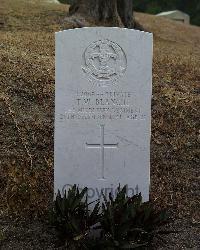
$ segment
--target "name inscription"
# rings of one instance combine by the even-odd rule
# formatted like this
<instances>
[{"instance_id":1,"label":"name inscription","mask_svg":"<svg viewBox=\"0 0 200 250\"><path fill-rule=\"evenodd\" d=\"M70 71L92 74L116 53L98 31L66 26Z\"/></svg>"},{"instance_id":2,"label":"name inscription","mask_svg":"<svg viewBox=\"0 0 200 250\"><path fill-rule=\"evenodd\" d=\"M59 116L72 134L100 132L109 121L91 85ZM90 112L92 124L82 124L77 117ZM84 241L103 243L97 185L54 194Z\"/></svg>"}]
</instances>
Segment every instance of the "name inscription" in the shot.
<instances>
[{"instance_id":1,"label":"name inscription","mask_svg":"<svg viewBox=\"0 0 200 250\"><path fill-rule=\"evenodd\" d=\"M73 104L71 108L67 110L64 114L59 114L60 120L90 120L90 119L94 120L98 119L99 120L141 120L145 119L145 114L142 114L141 108L135 105L136 101L133 92L128 92L106 91L102 91L98 92L94 91L77 91L73 98Z\"/></svg>"}]
</instances>

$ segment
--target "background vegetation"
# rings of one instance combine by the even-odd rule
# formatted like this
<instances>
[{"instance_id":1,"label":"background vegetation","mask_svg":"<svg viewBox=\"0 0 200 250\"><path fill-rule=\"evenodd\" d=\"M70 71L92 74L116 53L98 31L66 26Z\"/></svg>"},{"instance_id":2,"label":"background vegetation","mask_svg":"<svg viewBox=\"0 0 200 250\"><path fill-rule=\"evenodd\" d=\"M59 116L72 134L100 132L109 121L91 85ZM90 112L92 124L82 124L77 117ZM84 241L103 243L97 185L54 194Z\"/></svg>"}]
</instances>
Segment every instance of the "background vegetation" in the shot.
<instances>
[{"instance_id":1,"label":"background vegetation","mask_svg":"<svg viewBox=\"0 0 200 250\"><path fill-rule=\"evenodd\" d=\"M164 11L168 11L177 9L182 11L190 15L191 19L191 23L195 25L200 25L200 1L198 0L161 0L163 1L157 0L133 0L134 2L134 7L135 11L148 13L153 14L157 14ZM66 3L71 4L76 0L58 0L62 3Z\"/></svg>"},{"instance_id":2,"label":"background vegetation","mask_svg":"<svg viewBox=\"0 0 200 250\"><path fill-rule=\"evenodd\" d=\"M190 15L191 19L191 23L196 25L200 25L200 1L198 0L161 0L163 1L155 0L134 0L135 8L136 11L149 13L154 14L160 13L160 12L164 11L168 11L177 9L182 11Z\"/></svg>"}]
</instances>

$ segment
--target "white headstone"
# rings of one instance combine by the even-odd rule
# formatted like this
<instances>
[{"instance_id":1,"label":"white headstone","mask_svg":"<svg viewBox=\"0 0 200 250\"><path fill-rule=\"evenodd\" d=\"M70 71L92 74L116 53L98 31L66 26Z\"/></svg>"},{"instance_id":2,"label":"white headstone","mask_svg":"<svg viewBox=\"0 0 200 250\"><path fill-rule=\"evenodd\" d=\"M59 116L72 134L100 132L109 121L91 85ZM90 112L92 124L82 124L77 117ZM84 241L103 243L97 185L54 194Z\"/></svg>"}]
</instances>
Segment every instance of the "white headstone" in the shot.
<instances>
[{"instance_id":1,"label":"white headstone","mask_svg":"<svg viewBox=\"0 0 200 250\"><path fill-rule=\"evenodd\" d=\"M56 33L56 84L55 119L55 180L54 191L63 191L76 183L81 188L86 186L89 188L88 195L92 200L98 199L103 191L106 196L110 192L114 194L118 185L128 185L129 195L141 192L145 201L149 199L150 169L150 139L152 80L152 34L135 30L116 28L100 28L85 28L64 31Z\"/></svg>"}]
</instances>

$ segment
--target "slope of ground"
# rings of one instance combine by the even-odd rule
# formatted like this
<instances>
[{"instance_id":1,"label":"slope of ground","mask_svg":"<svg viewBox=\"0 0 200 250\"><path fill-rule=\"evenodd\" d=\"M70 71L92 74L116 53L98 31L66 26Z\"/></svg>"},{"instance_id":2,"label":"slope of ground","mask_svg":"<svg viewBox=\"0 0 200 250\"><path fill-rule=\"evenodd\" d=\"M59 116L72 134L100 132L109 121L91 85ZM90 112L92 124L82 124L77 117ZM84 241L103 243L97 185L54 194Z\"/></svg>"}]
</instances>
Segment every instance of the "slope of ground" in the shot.
<instances>
[{"instance_id":1,"label":"slope of ground","mask_svg":"<svg viewBox=\"0 0 200 250\"><path fill-rule=\"evenodd\" d=\"M45 214L52 199L53 181L53 132L54 110L54 32L61 29L62 21L66 14L68 6L49 1L29 0L1 0L0 11L0 138L0 209L1 217L0 224L3 228L5 236L3 243L5 249L51 249L46 244L34 248L34 238L29 248L25 248L26 242L25 238L21 238L25 233L18 224L9 222L5 215L9 214L39 216ZM198 215L200 182L199 175L199 147L200 137L199 132L200 54L200 27L188 26L158 17L137 13L136 17L146 30L153 32L154 38L153 87L152 116L151 172L151 199L155 201L158 207L166 207L176 221L174 228L183 228L183 233L170 235L169 239L172 243L172 249L190 248L200 246L197 235L199 222L199 213ZM42 242L46 241L46 235L40 237ZM37 231L38 226L37 222L32 231ZM9 236L13 240L8 240Z\"/></svg>"}]
</instances>

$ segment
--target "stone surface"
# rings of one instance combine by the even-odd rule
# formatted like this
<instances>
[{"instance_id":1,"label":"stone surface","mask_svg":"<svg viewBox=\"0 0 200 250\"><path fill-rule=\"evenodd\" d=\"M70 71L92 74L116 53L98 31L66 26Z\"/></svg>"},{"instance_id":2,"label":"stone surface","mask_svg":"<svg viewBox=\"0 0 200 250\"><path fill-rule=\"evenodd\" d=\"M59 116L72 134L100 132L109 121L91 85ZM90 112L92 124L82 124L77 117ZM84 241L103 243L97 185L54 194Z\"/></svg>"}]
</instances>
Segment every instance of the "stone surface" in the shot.
<instances>
[{"instance_id":1,"label":"stone surface","mask_svg":"<svg viewBox=\"0 0 200 250\"><path fill-rule=\"evenodd\" d=\"M88 195L91 200L98 199L103 191L106 195L110 192L114 194L117 186L128 184L128 194L142 192L145 201L149 199L150 166L150 139L151 109L152 79L152 34L140 31L116 28L84 28L80 29L69 30L56 33L56 89L55 122L55 194L59 189L62 191L77 183L81 188L86 186L89 188Z\"/></svg>"},{"instance_id":2,"label":"stone surface","mask_svg":"<svg viewBox=\"0 0 200 250\"><path fill-rule=\"evenodd\" d=\"M172 10L174 11L170 11L162 12L156 15L159 16L163 17L176 21L181 22L185 24L190 24L190 16L187 14L181 11L177 10Z\"/></svg>"}]
</instances>

